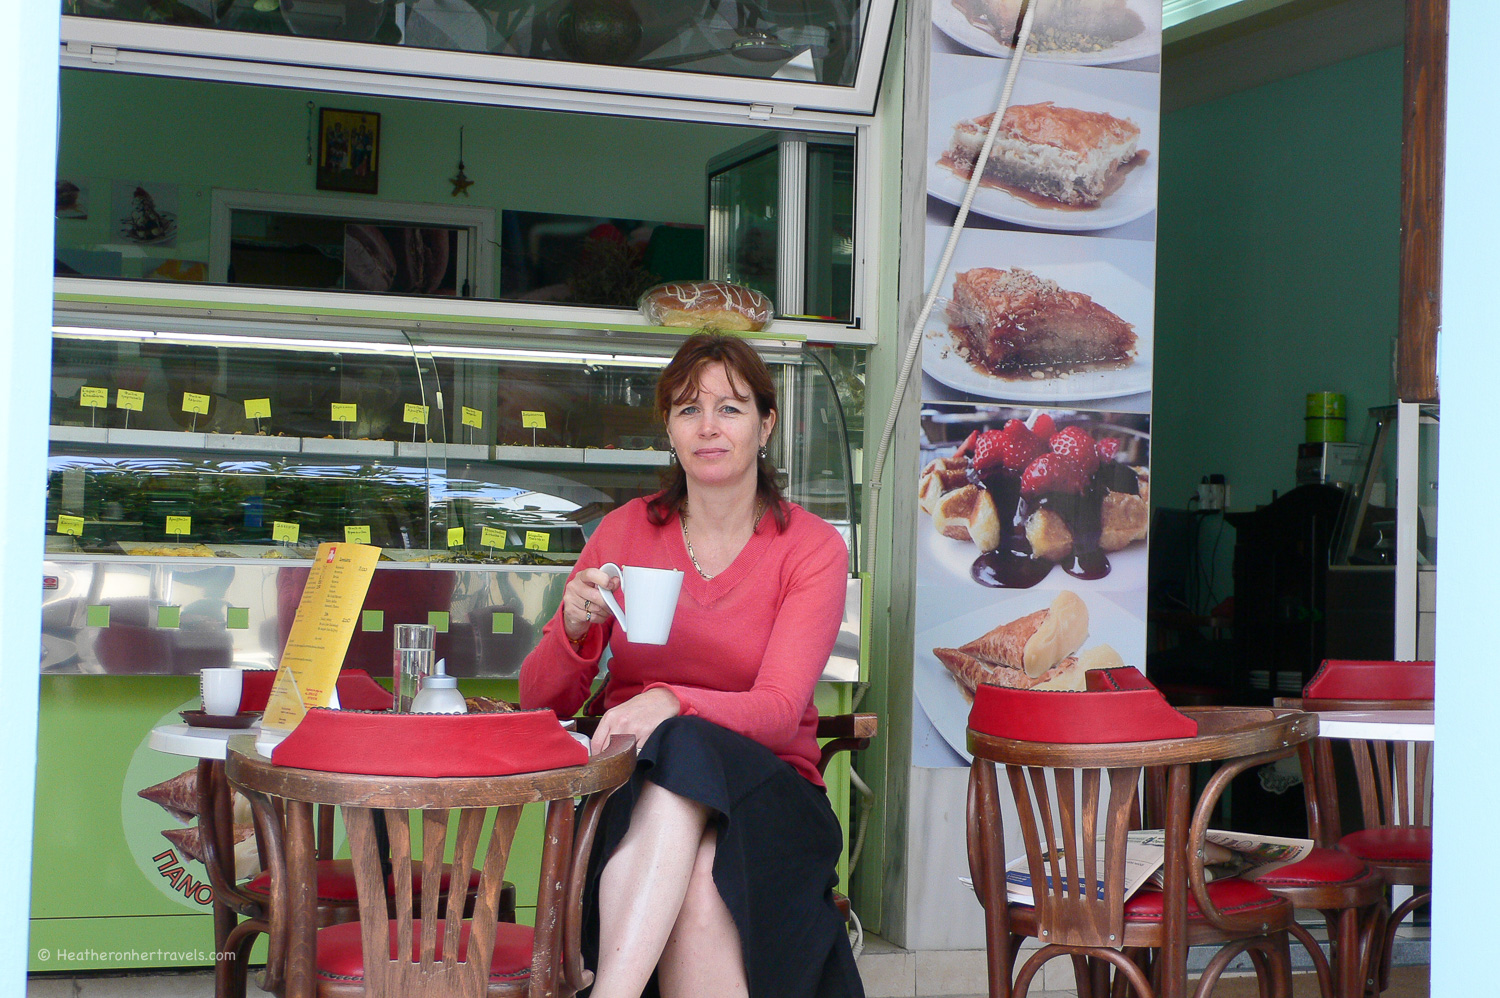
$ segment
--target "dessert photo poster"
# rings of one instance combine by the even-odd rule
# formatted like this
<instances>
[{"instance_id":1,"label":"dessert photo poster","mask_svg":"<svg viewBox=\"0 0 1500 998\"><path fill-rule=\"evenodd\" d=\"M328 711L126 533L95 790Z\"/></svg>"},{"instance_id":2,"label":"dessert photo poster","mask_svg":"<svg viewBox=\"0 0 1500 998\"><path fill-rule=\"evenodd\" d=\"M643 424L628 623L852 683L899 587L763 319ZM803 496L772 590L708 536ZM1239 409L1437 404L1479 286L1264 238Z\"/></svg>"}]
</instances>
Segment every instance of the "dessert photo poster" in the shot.
<instances>
[{"instance_id":1,"label":"dessert photo poster","mask_svg":"<svg viewBox=\"0 0 1500 998\"><path fill-rule=\"evenodd\" d=\"M1084 0L1039 5L1011 99L923 340L919 459L912 480L918 489L913 766L924 768L966 767L965 730L974 685L986 682L1030 688L1080 689L1085 670L1125 665L1144 669L1160 92L1161 4L1150 0ZM925 163L927 287L937 266L1003 88L1023 4L1018 0L933 0L926 149L910 151Z\"/></svg>"}]
</instances>

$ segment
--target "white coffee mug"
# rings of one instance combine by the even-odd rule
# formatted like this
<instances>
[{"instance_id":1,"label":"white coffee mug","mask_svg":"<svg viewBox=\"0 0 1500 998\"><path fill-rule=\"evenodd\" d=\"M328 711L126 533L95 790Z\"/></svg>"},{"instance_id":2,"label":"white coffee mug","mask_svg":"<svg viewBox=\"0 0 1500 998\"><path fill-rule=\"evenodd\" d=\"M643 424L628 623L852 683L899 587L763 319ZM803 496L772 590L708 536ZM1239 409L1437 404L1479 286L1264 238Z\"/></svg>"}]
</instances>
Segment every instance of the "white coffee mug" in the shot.
<instances>
[{"instance_id":1,"label":"white coffee mug","mask_svg":"<svg viewBox=\"0 0 1500 998\"><path fill-rule=\"evenodd\" d=\"M239 712L242 690L242 671L236 668L205 668L200 671L201 698L204 712L213 715L234 715Z\"/></svg>"},{"instance_id":2,"label":"white coffee mug","mask_svg":"<svg viewBox=\"0 0 1500 998\"><path fill-rule=\"evenodd\" d=\"M623 570L612 562L600 566L601 571L622 581L621 594L628 590L629 613L623 610L610 591L600 590L603 597L630 642L641 644L665 644L669 636L684 576L683 571L626 566Z\"/></svg>"}]
</instances>

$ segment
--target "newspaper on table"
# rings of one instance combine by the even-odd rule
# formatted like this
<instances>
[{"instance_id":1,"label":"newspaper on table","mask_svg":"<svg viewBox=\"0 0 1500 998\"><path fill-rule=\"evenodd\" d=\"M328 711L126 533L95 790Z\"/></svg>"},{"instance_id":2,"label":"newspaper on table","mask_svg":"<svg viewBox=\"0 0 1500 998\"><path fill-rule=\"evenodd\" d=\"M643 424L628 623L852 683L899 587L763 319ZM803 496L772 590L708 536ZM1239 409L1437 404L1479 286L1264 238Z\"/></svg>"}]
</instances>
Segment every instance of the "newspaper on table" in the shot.
<instances>
[{"instance_id":1,"label":"newspaper on table","mask_svg":"<svg viewBox=\"0 0 1500 998\"><path fill-rule=\"evenodd\" d=\"M1251 879L1302 860L1313 848L1312 840L1208 829L1205 833L1205 872L1209 881L1237 875ZM1136 830L1127 834L1124 877L1124 897L1128 898L1148 883L1159 889L1162 883L1166 839L1163 830ZM1023 855L1006 866L1007 897L1010 902L1025 905L1035 904L1027 856ZM1105 843L1101 838L1097 843L1098 868L1096 872L1097 896L1103 898ZM1051 863L1049 856L1046 861L1048 887L1052 886ZM972 879L963 876L960 881L972 888ZM1062 868L1063 877L1069 876L1065 857Z\"/></svg>"}]
</instances>

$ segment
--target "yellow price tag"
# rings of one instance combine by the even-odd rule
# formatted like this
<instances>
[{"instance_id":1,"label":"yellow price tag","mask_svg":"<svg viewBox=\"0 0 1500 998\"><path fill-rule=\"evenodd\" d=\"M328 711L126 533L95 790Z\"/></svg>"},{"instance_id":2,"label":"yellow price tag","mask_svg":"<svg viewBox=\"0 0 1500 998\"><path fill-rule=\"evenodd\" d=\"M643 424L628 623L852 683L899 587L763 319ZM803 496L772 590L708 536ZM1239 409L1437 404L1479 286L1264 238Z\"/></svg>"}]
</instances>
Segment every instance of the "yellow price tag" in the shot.
<instances>
[{"instance_id":1,"label":"yellow price tag","mask_svg":"<svg viewBox=\"0 0 1500 998\"><path fill-rule=\"evenodd\" d=\"M116 407L121 409L139 412L143 410L145 396L143 392L120 389L117 393Z\"/></svg>"},{"instance_id":2,"label":"yellow price tag","mask_svg":"<svg viewBox=\"0 0 1500 998\"><path fill-rule=\"evenodd\" d=\"M108 389L102 388L85 386L80 389L80 406L97 408L102 407L108 407Z\"/></svg>"},{"instance_id":3,"label":"yellow price tag","mask_svg":"<svg viewBox=\"0 0 1500 998\"><path fill-rule=\"evenodd\" d=\"M528 530L525 534L525 548L529 550L543 551L544 552L548 550L550 534L546 532Z\"/></svg>"},{"instance_id":4,"label":"yellow price tag","mask_svg":"<svg viewBox=\"0 0 1500 998\"><path fill-rule=\"evenodd\" d=\"M546 429L546 413L539 411L529 411L523 410L521 413L523 428Z\"/></svg>"},{"instance_id":5,"label":"yellow price tag","mask_svg":"<svg viewBox=\"0 0 1500 998\"><path fill-rule=\"evenodd\" d=\"M464 528L460 527L455 527L447 529L447 543L449 547L461 547L464 543Z\"/></svg>"},{"instance_id":6,"label":"yellow price tag","mask_svg":"<svg viewBox=\"0 0 1500 998\"><path fill-rule=\"evenodd\" d=\"M403 408L403 421L407 423L426 425L428 420L429 406L406 403Z\"/></svg>"},{"instance_id":7,"label":"yellow price tag","mask_svg":"<svg viewBox=\"0 0 1500 998\"><path fill-rule=\"evenodd\" d=\"M260 398L258 399L246 399L243 404L246 419L257 419L270 418L271 414L270 398Z\"/></svg>"},{"instance_id":8,"label":"yellow price tag","mask_svg":"<svg viewBox=\"0 0 1500 998\"><path fill-rule=\"evenodd\" d=\"M209 410L210 395L186 392L183 394L182 411L197 414L207 414Z\"/></svg>"},{"instance_id":9,"label":"yellow price tag","mask_svg":"<svg viewBox=\"0 0 1500 998\"><path fill-rule=\"evenodd\" d=\"M461 408L461 424L475 428L482 428L483 424L483 412L478 409L465 406Z\"/></svg>"},{"instance_id":10,"label":"yellow price tag","mask_svg":"<svg viewBox=\"0 0 1500 998\"><path fill-rule=\"evenodd\" d=\"M169 535L186 535L191 533L191 516L172 516L168 515L166 519L165 532Z\"/></svg>"},{"instance_id":11,"label":"yellow price tag","mask_svg":"<svg viewBox=\"0 0 1500 998\"><path fill-rule=\"evenodd\" d=\"M82 536L84 525L84 517L65 515L59 515L57 519L57 533L78 536Z\"/></svg>"},{"instance_id":12,"label":"yellow price tag","mask_svg":"<svg viewBox=\"0 0 1500 998\"><path fill-rule=\"evenodd\" d=\"M344 529L346 543L371 544L371 528L367 525L347 525Z\"/></svg>"},{"instance_id":13,"label":"yellow price tag","mask_svg":"<svg viewBox=\"0 0 1500 998\"><path fill-rule=\"evenodd\" d=\"M331 403L331 420L335 422L357 422L357 403Z\"/></svg>"},{"instance_id":14,"label":"yellow price tag","mask_svg":"<svg viewBox=\"0 0 1500 998\"><path fill-rule=\"evenodd\" d=\"M300 524L284 521L273 521L272 539L276 542L297 543L300 532Z\"/></svg>"},{"instance_id":15,"label":"yellow price tag","mask_svg":"<svg viewBox=\"0 0 1500 998\"><path fill-rule=\"evenodd\" d=\"M489 548L504 548L506 540L506 535L503 529L486 526L482 528L481 537L481 546Z\"/></svg>"}]
</instances>

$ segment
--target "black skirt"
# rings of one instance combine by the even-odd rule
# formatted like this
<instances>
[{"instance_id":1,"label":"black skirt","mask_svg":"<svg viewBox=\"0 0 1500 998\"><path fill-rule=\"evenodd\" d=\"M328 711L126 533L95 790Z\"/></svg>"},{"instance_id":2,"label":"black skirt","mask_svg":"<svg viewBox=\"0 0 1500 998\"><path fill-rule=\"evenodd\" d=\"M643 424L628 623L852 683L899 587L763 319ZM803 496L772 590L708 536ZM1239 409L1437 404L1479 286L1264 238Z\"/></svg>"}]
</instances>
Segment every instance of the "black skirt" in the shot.
<instances>
[{"instance_id":1,"label":"black skirt","mask_svg":"<svg viewBox=\"0 0 1500 998\"><path fill-rule=\"evenodd\" d=\"M626 833L634 806L646 781L710 807L717 834L714 881L739 931L751 998L864 998L842 917L831 900L843 835L825 792L757 742L697 717L676 717L663 722L640 749L635 774L607 802L589 870L582 943L587 966L598 966L598 885L602 869ZM644 994L652 998L659 994L654 974Z\"/></svg>"}]
</instances>

